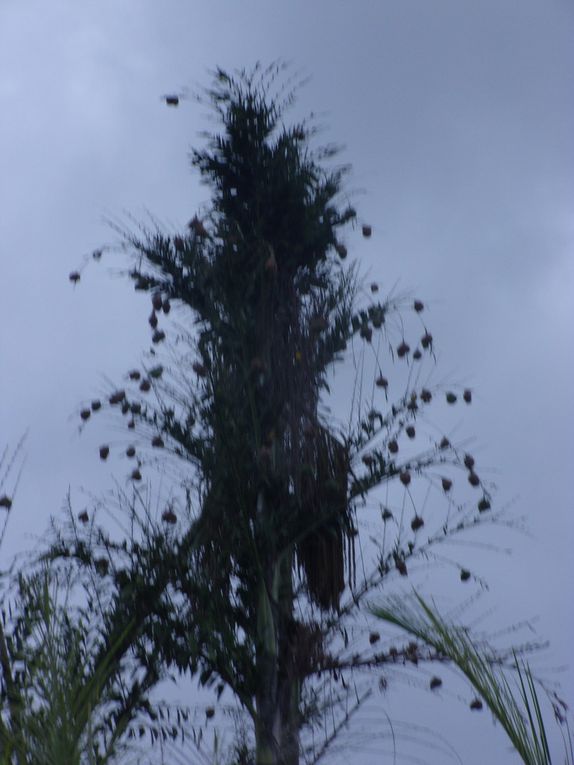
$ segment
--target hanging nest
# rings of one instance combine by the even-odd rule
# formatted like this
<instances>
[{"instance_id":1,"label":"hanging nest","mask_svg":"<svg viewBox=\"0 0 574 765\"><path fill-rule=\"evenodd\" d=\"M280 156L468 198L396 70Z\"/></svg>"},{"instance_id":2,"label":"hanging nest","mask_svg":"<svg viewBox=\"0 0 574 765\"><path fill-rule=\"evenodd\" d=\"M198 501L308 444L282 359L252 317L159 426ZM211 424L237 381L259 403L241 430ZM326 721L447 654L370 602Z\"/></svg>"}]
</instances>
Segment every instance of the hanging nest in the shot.
<instances>
[{"instance_id":1,"label":"hanging nest","mask_svg":"<svg viewBox=\"0 0 574 765\"><path fill-rule=\"evenodd\" d=\"M287 631L288 649L292 659L297 677L304 678L311 674L325 661L324 642L322 632L318 624L308 624L292 619L287 623Z\"/></svg>"},{"instance_id":2,"label":"hanging nest","mask_svg":"<svg viewBox=\"0 0 574 765\"><path fill-rule=\"evenodd\" d=\"M324 428L318 425L305 433L302 451L302 464L297 487L303 524L310 529L297 548L298 563L306 577L309 593L314 602L325 610L338 608L341 594L345 587L345 573L347 569L349 586L354 579L354 531L348 499L349 456L346 447L342 444Z\"/></svg>"}]
</instances>

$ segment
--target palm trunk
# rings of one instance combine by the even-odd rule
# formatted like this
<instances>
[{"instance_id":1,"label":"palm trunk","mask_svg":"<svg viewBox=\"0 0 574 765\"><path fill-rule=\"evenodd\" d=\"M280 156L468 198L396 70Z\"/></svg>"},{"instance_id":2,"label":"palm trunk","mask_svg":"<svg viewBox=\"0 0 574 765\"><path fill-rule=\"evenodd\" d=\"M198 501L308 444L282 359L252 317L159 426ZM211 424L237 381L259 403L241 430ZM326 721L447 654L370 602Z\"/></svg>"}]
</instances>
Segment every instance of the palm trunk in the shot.
<instances>
[{"instance_id":1,"label":"palm trunk","mask_svg":"<svg viewBox=\"0 0 574 765\"><path fill-rule=\"evenodd\" d=\"M299 765L299 684L288 634L293 608L292 555L286 555L280 560L269 561L260 583L257 629L258 634L256 711L257 717L255 725L256 747L256 765ZM263 497L259 496L259 512L263 511Z\"/></svg>"},{"instance_id":2,"label":"palm trunk","mask_svg":"<svg viewBox=\"0 0 574 765\"><path fill-rule=\"evenodd\" d=\"M288 677L279 685L279 708L281 728L281 757L280 761L282 765L299 765L299 683L296 678Z\"/></svg>"},{"instance_id":3,"label":"palm trunk","mask_svg":"<svg viewBox=\"0 0 574 765\"><path fill-rule=\"evenodd\" d=\"M299 682L290 672L284 673L284 667L279 666L279 657L262 648L257 658L258 684L256 703L257 716L255 732L256 738L256 765L299 765Z\"/></svg>"}]
</instances>

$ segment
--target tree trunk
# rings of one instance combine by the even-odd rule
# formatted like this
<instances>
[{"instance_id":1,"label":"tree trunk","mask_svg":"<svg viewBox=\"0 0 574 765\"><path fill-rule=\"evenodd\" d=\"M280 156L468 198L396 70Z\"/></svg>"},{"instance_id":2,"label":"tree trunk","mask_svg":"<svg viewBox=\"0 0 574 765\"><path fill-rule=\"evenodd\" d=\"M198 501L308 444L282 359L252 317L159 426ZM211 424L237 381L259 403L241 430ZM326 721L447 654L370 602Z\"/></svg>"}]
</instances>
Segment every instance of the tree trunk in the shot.
<instances>
[{"instance_id":1,"label":"tree trunk","mask_svg":"<svg viewBox=\"0 0 574 765\"><path fill-rule=\"evenodd\" d=\"M288 633L292 619L293 605L292 554L282 556L281 560L270 561L260 583L257 628L258 637L256 710L257 718L255 725L256 747L256 765L299 765L299 683ZM263 497L259 496L259 510L263 511Z\"/></svg>"},{"instance_id":2,"label":"tree trunk","mask_svg":"<svg viewBox=\"0 0 574 765\"><path fill-rule=\"evenodd\" d=\"M290 552L283 557L279 569L279 579L278 596L280 633L279 638L279 658L278 699L281 733L280 743L281 747L281 765L299 765L299 720L300 685L294 653L294 648L292 632L293 616L293 553Z\"/></svg>"},{"instance_id":3,"label":"tree trunk","mask_svg":"<svg viewBox=\"0 0 574 765\"><path fill-rule=\"evenodd\" d=\"M257 659L258 675L258 687L256 703L257 717L255 730L256 740L256 765L299 765L299 681L291 675L280 676L278 663L270 653L263 649Z\"/></svg>"}]
</instances>

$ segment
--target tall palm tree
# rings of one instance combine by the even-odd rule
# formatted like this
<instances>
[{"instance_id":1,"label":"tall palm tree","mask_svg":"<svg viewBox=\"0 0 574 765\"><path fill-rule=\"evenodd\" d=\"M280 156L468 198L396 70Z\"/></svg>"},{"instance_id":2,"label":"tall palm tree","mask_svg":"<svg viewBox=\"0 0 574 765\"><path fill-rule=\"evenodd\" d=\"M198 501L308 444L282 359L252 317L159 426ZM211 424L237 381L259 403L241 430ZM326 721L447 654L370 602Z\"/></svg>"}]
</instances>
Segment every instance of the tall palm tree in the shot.
<instances>
[{"instance_id":1,"label":"tall palm tree","mask_svg":"<svg viewBox=\"0 0 574 765\"><path fill-rule=\"evenodd\" d=\"M330 148L318 153L309 146L315 130L306 122L286 126L283 113L293 100L293 92L273 94L281 66L234 75L218 70L206 95L222 127L203 150L192 152L192 163L211 190L210 207L192 218L186 229L170 235L155 225L132 230L116 226L134 265L128 272L136 290L150 293L152 352L141 368L129 371L127 382L80 412L83 424L108 407L122 414L130 442L124 454L137 461L128 477L135 488L128 505L132 534L123 544L112 543L104 531L61 530L52 556L71 558L109 583L112 594L107 632L119 658L133 653L150 679L166 667L197 676L203 686L230 690L253 721L256 765L298 765L302 755L302 732L349 692L346 678L358 668L373 669L394 658L371 643L362 653L351 653L345 619L362 606L366 594L388 577L409 575L408 566L434 543L477 524L491 508L489 492L473 468L474 460L434 433L416 453L417 418L441 389L421 386L415 369L433 354L433 337L425 325L421 300L377 297L378 285L372 283L368 303L358 306L359 282L354 268L346 266L345 229L357 225L357 214L342 195L346 169L327 164L337 153ZM346 431L321 414L320 400L334 366L352 344L360 344L373 357L376 368L371 395L358 402L359 415ZM181 460L185 497L169 498L158 519L148 512L139 527L136 506L147 467L162 449ZM371 569L357 576L355 558L360 516L370 492L394 481L404 499L400 518L381 506L380 539ZM460 468L480 498L465 508L449 501L453 481L443 472ZM440 519L417 511L412 490L419 476L439 495ZM409 368L409 387L389 405L387 370L395 359ZM169 354L161 351L167 332L162 328L173 305L183 319ZM322 707L315 689L327 675L336 689ZM409 336L398 309L408 309L418 335ZM331 738L309 756L312 763L324 755ZM103 443L99 457L106 461L115 451ZM446 405L455 405L459 396L446 390ZM371 238L371 226L362 223L362 236ZM471 392L466 389L459 399L471 403Z\"/></svg>"}]
</instances>

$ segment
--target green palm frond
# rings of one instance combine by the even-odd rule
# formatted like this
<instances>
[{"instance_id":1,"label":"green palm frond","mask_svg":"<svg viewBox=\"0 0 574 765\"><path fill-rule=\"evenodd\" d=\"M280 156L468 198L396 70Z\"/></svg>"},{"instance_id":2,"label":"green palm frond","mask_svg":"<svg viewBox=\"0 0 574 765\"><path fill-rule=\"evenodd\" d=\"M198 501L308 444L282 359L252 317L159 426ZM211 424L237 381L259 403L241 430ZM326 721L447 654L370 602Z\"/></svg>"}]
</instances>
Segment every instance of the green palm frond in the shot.
<instances>
[{"instance_id":1,"label":"green palm frond","mask_svg":"<svg viewBox=\"0 0 574 765\"><path fill-rule=\"evenodd\" d=\"M493 647L483 642L479 644L472 639L467 629L449 623L415 591L413 599L389 598L385 604L371 609L375 616L403 630L409 635L420 640L432 648L462 672L502 726L516 750L526 765L551 765L551 757L544 722L532 672L527 664L519 661L514 652L514 666L518 679L517 691L512 688L503 670L501 658Z\"/></svg>"},{"instance_id":2,"label":"green palm frond","mask_svg":"<svg viewBox=\"0 0 574 765\"><path fill-rule=\"evenodd\" d=\"M0 698L0 765L103 765L114 760L121 748L121 726L106 735L104 722L115 692L114 679L117 670L113 660L117 645L111 645L105 655L95 662L96 653L89 625L75 616L67 601L66 592L48 571L44 570L27 578L19 577L15 613L10 621L0 626L0 647L2 662L2 691ZM65 603L59 602L63 591Z\"/></svg>"}]
</instances>

